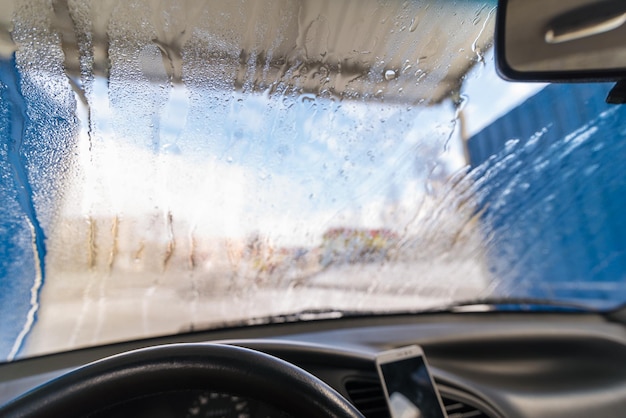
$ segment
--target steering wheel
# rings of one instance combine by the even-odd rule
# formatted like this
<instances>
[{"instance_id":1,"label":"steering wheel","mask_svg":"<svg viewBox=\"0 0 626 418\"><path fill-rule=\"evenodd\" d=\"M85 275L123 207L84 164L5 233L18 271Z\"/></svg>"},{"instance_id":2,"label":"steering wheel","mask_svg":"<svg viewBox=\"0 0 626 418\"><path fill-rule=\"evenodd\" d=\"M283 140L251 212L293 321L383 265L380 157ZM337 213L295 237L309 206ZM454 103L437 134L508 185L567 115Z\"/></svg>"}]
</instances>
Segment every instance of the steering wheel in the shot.
<instances>
[{"instance_id":1,"label":"steering wheel","mask_svg":"<svg viewBox=\"0 0 626 418\"><path fill-rule=\"evenodd\" d=\"M335 390L314 376L294 365L269 355L249 349L234 346L213 344L174 344L136 350L106 358L90 364L62 376L31 391L0 408L0 417L81 417L126 401L163 392L183 390L209 390L251 398L267 403L293 416L312 417L364 418L359 411Z\"/></svg>"}]
</instances>

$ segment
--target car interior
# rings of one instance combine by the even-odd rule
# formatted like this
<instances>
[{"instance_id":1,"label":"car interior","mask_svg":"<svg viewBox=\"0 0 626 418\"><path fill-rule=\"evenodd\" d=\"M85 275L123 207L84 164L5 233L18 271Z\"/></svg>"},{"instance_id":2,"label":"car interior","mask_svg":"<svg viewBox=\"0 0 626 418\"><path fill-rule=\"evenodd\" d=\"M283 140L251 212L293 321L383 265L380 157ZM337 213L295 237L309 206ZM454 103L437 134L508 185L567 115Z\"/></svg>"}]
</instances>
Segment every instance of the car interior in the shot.
<instances>
[{"instance_id":1,"label":"car interior","mask_svg":"<svg viewBox=\"0 0 626 418\"><path fill-rule=\"evenodd\" d=\"M623 411L626 387L624 378L626 359L624 347L624 325L615 318L595 314L566 312L562 313L467 312L463 313L434 313L423 316L400 315L379 317L330 319L304 322L270 324L197 333L93 348L23 360L2 366L2 396L7 400L83 365L118 354L146 347L170 346L174 350L164 359L174 365L183 358L189 344L222 343L253 349L281 359L306 371L321 380L350 402L365 418L390 416L373 358L377 353L392 348L416 344L423 348L449 417L523 417L620 416ZM257 401L275 401L260 388L247 389L247 380L262 379L269 386L264 369L251 364L246 372L249 376L230 386L216 381L200 381L191 374L177 383L179 389L153 386L151 381L159 376L116 382L126 394L140 392L124 402L107 400L98 380L89 387L72 379L60 380L67 393L58 388L41 399L33 396L17 407L3 411L4 416L16 416L25 412L38 416L79 415L110 407L109 414L95 416L209 416L212 409L229 411L219 416L236 416L240 391L245 391L251 399L245 408L255 411ZM277 407L287 409L288 398L296 396L288 386L278 397ZM228 388L233 391L200 407L200 401L210 393L221 393ZM311 416L346 416L329 409ZM308 416L306 408L298 409L294 415L292 407L292 416ZM190 413L195 408L201 408L196 415ZM133 361L141 365L141 356ZM142 374L140 369L128 373ZM117 369L111 363L111 374ZM146 388L153 393L142 393Z\"/></svg>"},{"instance_id":2,"label":"car interior","mask_svg":"<svg viewBox=\"0 0 626 418\"><path fill-rule=\"evenodd\" d=\"M6 204L7 223L0 223L0 257L7 260L26 247L30 258L0 263L0 368L0 417L213 417L518 418L626 417L626 244L621 233L626 180L621 173L626 123L623 84L626 79L626 8L621 0L406 0L147 1L119 2L7 0L0 24L0 136L7 138L0 173L35 198L12 197L0 181L0 198L18 208ZM147 144L156 171L146 171L144 181L171 186L161 172L193 185L181 195L221 196L219 187L193 188L206 179L171 162L182 157L205 158L202 149L179 138L202 134L222 122L234 145L218 149L223 160L198 163L217 168L206 176L248 181L247 173L228 169L238 157L275 144L241 140L266 125L245 125L272 99L280 97L276 112L260 113L272 127L271 135L291 137L301 130L318 134L313 122L328 123L358 113L360 124L393 113L382 106L398 106L421 129L431 129L443 138L435 147L446 149L454 131L469 145L458 153L471 163L471 175L460 177L427 165L427 176L452 184L436 203L452 207L468 219L459 228L435 203L424 219L450 220L440 232L420 227L420 239L409 240L401 228L323 225L317 247L266 245L261 231L245 243L211 247L185 229L185 241L176 240L187 201L171 199L169 212L129 222L133 208L123 202L142 193L138 185L126 195L109 191L135 181L123 174L144 158L144 145L121 146L115 164L107 166L105 147L94 139L80 164L116 168L121 177L99 177L85 169L75 178L95 178L93 190L73 189L61 193L67 201L85 193L96 203L105 194L122 215L93 211L81 219L70 204L46 218L38 209L49 203L37 187L49 177L65 179L54 139L118 130L152 138L156 128L165 144ZM420 347L443 410L440 416L426 414L421 395L398 413L379 364L382 353L413 346ZM476 102L467 86L489 71L519 87L515 102L465 137L463 125ZM355 183L340 184L342 177L323 177L331 161L313 174L322 185L303 198L307 203L327 192L332 219L343 218L334 199L358 200ZM277 140L277 153L257 152L258 185L274 175L262 159L278 166L291 155L298 157L285 176L297 178L298 167L314 149L310 138L302 154ZM379 126L359 131L346 142L370 162L369 148L388 149L383 133L410 122L391 116ZM245 225L245 212L268 203L249 190L241 195L255 203L238 213L224 202L224 213L201 208L214 229L230 223ZM21 112L10 86L38 85L57 86L43 75L61 73L63 96L46 95L25 91ZM375 154L400 171L405 163L397 155L429 148L413 142L397 154ZM45 149L14 148L14 133L44 138ZM322 98L335 116L301 122L299 115L279 129L295 108L314 116L322 113ZM147 5L166 10L162 34L141 12ZM161 229L152 248L148 240L125 245L123 238L141 236L156 225ZM52 167L34 182L33 165L17 163L21 155ZM613 149L585 143L605 134L616 140ZM516 112L553 119L535 126L522 117L509 121ZM339 154L337 172L348 179L350 155ZM279 213L278 225L299 215L297 206ZM582 207L601 221L575 218L572 207ZM441 254L425 250L418 263L403 254L442 246ZM492 277L477 291L473 274L479 270ZM276 188L277 199L299 199L295 191ZM232 283L221 283L214 277L233 268ZM564 209L553 216L547 207L562 197ZM179 131L175 120L187 105L186 126ZM154 102L162 116L160 120L141 107ZM361 150L358 140L369 133L377 138ZM348 103L380 104L372 113ZM336 122L335 128L347 136L354 126ZM39 278L19 290L17 277ZM486 107L500 107L495 94L484 99ZM468 257L438 270L437 262ZM228 129L245 110L243 127ZM53 63L35 71L29 66L49 59ZM84 109L106 102L104 113ZM56 49L42 53L48 36ZM305 232L320 218L305 218ZM585 115L582 123L572 122L575 111ZM533 181L555 189L533 189ZM152 208L161 205L155 198L144 205ZM562 97L560 87L578 93ZM205 268L206 277L187 274ZM266 19L255 28L250 17ZM418 304L426 292L433 302ZM89 128L80 127L80 118L89 119ZM118 98L112 90L129 88ZM342 147L329 138L329 149ZM129 73L118 70L128 60ZM9 240L25 234L19 245ZM421 35L407 43L401 37ZM68 116L55 109L71 108Z\"/></svg>"}]
</instances>

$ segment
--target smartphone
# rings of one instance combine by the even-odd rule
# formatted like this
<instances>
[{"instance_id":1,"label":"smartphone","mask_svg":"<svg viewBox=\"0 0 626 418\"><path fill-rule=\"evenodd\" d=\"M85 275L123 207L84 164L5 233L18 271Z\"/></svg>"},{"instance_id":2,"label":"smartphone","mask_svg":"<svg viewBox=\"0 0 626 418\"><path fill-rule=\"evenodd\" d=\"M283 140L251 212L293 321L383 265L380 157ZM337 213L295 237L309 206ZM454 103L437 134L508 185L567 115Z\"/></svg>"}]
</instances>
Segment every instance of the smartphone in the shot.
<instances>
[{"instance_id":1,"label":"smartphone","mask_svg":"<svg viewBox=\"0 0 626 418\"><path fill-rule=\"evenodd\" d=\"M443 403L429 371L423 351L419 346L414 345L406 347L383 352L376 356L376 365L383 387L392 418L447 418Z\"/></svg>"}]
</instances>

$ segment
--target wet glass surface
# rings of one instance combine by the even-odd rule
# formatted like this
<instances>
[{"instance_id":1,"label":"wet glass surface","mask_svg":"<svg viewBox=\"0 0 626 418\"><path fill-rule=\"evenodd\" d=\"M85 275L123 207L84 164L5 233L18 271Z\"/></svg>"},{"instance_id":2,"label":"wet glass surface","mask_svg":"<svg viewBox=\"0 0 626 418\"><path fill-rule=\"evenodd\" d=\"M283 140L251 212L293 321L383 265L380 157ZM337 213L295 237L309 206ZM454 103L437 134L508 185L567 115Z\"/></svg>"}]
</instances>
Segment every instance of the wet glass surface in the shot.
<instances>
[{"instance_id":1,"label":"wet glass surface","mask_svg":"<svg viewBox=\"0 0 626 418\"><path fill-rule=\"evenodd\" d=\"M489 296L548 298L607 308L624 302L625 224L618 215L625 192L620 166L624 151L624 110L591 104L592 96L603 100L604 89L552 91L553 86L516 85L498 80L493 68L494 3L488 2L334 2L292 1L240 2L79 2L7 2L0 32L0 191L4 216L0 224L0 357L6 359L110 342L240 323L259 323L258 318L315 310L378 312L421 310ZM559 114L565 96L578 106Z\"/></svg>"}]
</instances>

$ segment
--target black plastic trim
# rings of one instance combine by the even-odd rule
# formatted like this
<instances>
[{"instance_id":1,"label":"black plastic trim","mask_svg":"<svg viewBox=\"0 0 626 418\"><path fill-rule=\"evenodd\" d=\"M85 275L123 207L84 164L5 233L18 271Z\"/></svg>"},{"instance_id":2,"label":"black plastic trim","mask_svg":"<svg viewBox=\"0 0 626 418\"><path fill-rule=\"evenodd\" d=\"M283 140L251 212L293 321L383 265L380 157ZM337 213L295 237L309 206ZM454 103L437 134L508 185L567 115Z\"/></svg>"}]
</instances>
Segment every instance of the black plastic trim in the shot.
<instances>
[{"instance_id":1,"label":"black plastic trim","mask_svg":"<svg viewBox=\"0 0 626 418\"><path fill-rule=\"evenodd\" d=\"M538 72L523 72L513 69L506 61L504 36L505 32L505 17L508 4L508 0L499 0L496 15L496 26L494 39L496 70L499 76L505 80L515 82L568 83L576 83L615 82L626 79L626 70L604 70L582 71L569 71L561 73L552 71Z\"/></svg>"}]
</instances>

